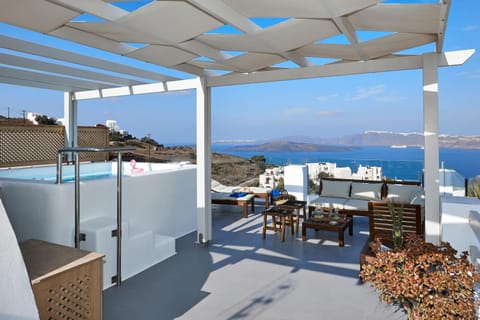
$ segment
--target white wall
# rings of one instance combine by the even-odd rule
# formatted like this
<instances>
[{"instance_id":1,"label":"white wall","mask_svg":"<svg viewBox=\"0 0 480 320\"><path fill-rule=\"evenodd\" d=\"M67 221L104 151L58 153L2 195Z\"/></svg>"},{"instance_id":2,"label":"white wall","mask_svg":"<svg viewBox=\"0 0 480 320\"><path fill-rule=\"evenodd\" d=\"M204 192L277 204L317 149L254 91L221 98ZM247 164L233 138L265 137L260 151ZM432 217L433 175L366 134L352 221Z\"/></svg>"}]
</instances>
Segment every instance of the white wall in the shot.
<instances>
[{"instance_id":1,"label":"white wall","mask_svg":"<svg viewBox=\"0 0 480 320\"><path fill-rule=\"evenodd\" d=\"M177 238L196 230L196 200L195 167L191 165L181 169L155 173L146 173L133 176L127 176L123 178L123 195L122 208L124 221L136 226L143 227L165 235ZM73 246L74 210L74 183L55 184L39 181L14 181L0 180L0 195L5 204L10 220L20 242L33 238L69 246ZM80 192L81 221L100 216L116 217L116 177L111 178L91 180L81 182Z\"/></svg>"},{"instance_id":2,"label":"white wall","mask_svg":"<svg viewBox=\"0 0 480 320\"><path fill-rule=\"evenodd\" d=\"M452 245L452 247L460 253L464 251L469 251L469 246L474 245L480 248L480 245L469 223L469 216L471 211L475 211L480 212L480 200L472 197L464 197L442 196L440 200L441 216L441 240L448 242Z\"/></svg>"},{"instance_id":3,"label":"white wall","mask_svg":"<svg viewBox=\"0 0 480 320\"><path fill-rule=\"evenodd\" d=\"M308 188L308 179L307 166L303 165L289 165L284 167L284 186L288 193L293 195L299 200L307 200Z\"/></svg>"},{"instance_id":4,"label":"white wall","mask_svg":"<svg viewBox=\"0 0 480 320\"><path fill-rule=\"evenodd\" d=\"M0 200L0 236L1 234L0 248L0 319L20 320L35 319L39 319L38 311L35 302L27 271L18 245L17 240L9 221L2 203Z\"/></svg>"}]
</instances>

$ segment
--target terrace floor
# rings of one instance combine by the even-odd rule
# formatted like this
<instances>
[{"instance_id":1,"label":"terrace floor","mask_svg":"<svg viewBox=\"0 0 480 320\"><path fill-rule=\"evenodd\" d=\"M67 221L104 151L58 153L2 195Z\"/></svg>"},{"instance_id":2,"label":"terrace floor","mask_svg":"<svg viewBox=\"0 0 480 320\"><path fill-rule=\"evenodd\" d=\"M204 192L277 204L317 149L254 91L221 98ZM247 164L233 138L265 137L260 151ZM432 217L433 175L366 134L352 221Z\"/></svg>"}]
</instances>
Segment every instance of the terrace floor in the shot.
<instances>
[{"instance_id":1,"label":"terrace floor","mask_svg":"<svg viewBox=\"0 0 480 320\"><path fill-rule=\"evenodd\" d=\"M213 205L213 239L206 247L195 243L195 232L176 240L176 255L123 282L121 287L112 287L104 292L104 320L181 319L355 319L405 319L406 315L395 307L384 304L370 286L359 281L359 254L368 237L368 219L360 217L354 217L354 236L345 235L345 247L337 247L337 234L333 232L308 230L308 241L302 242L300 233L292 237L288 232L285 242L281 242L280 235L269 231L265 240L261 237L262 217L262 207L256 206L256 212L245 219L241 218L241 207Z\"/></svg>"}]
</instances>

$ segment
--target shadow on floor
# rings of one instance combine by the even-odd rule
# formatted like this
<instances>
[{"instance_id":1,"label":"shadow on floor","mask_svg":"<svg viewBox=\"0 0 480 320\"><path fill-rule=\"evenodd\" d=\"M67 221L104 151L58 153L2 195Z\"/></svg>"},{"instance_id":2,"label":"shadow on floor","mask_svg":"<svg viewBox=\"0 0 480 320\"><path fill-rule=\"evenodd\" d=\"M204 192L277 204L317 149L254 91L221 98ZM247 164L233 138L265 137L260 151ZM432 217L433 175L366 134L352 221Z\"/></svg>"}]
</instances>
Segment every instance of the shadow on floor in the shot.
<instances>
[{"instance_id":1,"label":"shadow on floor","mask_svg":"<svg viewBox=\"0 0 480 320\"><path fill-rule=\"evenodd\" d=\"M262 217L260 207L246 219L241 218L241 210L235 207L223 206L213 206L213 239L206 247L196 243L196 232L176 240L177 254L170 258L123 282L121 288L113 287L104 292L104 319L109 320L135 319L284 319L300 318L305 319L324 318L315 312L320 300L325 316L331 319L342 319L354 317L358 319L404 319L405 315L390 308L378 301L378 295L365 285L358 281L359 254L368 237L368 220L364 218L354 218L354 236L345 235L345 247L338 247L337 233L325 231L309 231L307 241L302 241L300 234L287 234L285 242L281 242L280 235L269 231L265 240L261 237ZM345 298L350 307L345 308Z\"/></svg>"}]
</instances>

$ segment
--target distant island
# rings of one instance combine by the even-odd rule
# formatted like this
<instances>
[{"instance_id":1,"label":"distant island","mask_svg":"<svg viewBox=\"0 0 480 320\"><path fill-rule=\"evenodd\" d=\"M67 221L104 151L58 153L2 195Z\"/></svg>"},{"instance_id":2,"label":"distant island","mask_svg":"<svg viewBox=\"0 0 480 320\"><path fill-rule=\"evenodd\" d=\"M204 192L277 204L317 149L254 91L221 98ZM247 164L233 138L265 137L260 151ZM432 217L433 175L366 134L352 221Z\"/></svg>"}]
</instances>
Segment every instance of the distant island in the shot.
<instances>
[{"instance_id":1,"label":"distant island","mask_svg":"<svg viewBox=\"0 0 480 320\"><path fill-rule=\"evenodd\" d=\"M252 151L279 152L266 150L271 148L276 150L289 151L346 151L341 149L334 149L344 146L352 146L356 147L367 146L393 146L420 147L424 147L424 137L422 133L415 132L405 133L401 133L386 131L366 131L362 133L333 138L320 138L301 136L288 136L264 140L249 141L244 143L236 149L230 151ZM480 136L462 136L439 134L439 146L443 148L472 149L480 149ZM288 147L278 144L281 140L284 144L286 140L291 144L296 143L303 144L288 150L281 150ZM217 143L228 143L228 141L220 141ZM238 141L231 143L233 144L238 144ZM324 149L326 148L335 148L333 149ZM315 148L322 148L320 150ZM309 144L314 146L308 146Z\"/></svg>"},{"instance_id":2,"label":"distant island","mask_svg":"<svg viewBox=\"0 0 480 320\"><path fill-rule=\"evenodd\" d=\"M244 145L231 147L227 149L228 151L243 152L338 152L355 150L355 147L347 146L342 146L324 145L309 143L305 143L286 141L276 141L255 145Z\"/></svg>"}]
</instances>

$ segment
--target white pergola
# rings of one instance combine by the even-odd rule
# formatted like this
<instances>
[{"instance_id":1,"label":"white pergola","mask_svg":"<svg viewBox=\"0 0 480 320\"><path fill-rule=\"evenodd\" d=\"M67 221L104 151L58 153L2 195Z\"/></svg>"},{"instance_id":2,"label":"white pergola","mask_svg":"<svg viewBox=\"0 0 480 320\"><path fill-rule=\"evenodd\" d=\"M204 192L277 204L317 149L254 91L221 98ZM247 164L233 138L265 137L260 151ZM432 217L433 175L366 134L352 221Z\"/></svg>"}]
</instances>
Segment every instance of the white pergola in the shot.
<instances>
[{"instance_id":1,"label":"white pergola","mask_svg":"<svg viewBox=\"0 0 480 320\"><path fill-rule=\"evenodd\" d=\"M211 87L265 82L417 69L423 70L424 120L424 175L426 202L426 240L438 243L441 237L439 196L438 91L437 67L461 65L473 54L473 50L443 52L444 37L451 0L441 0L433 4L415 0L402 4L385 3L379 0L250 0L119 1L125 6L115 5L106 0L0 0L0 21L9 24L67 40L177 71L189 76L181 79L145 69L117 63L7 36L0 34L0 82L11 84L65 91L65 115L68 146L76 146L77 104L78 100L188 89L196 89L197 137L197 210L199 243L211 240ZM404 53L409 49L415 49L416 54ZM122 9L133 6L135 10Z\"/></svg>"}]
</instances>

